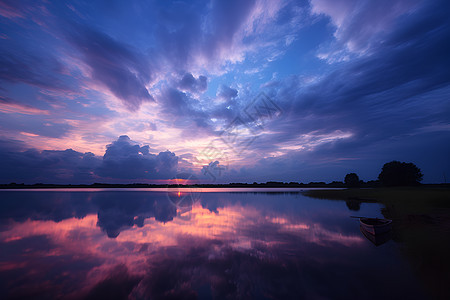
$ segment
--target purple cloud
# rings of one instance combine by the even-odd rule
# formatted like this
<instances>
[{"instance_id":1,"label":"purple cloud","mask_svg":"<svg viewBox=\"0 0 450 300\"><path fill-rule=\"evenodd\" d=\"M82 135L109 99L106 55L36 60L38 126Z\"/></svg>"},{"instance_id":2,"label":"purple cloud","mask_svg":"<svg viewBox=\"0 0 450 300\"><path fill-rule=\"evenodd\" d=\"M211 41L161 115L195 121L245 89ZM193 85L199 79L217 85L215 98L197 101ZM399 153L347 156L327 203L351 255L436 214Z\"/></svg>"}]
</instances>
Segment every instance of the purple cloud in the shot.
<instances>
[{"instance_id":1,"label":"purple cloud","mask_svg":"<svg viewBox=\"0 0 450 300\"><path fill-rule=\"evenodd\" d=\"M4 183L14 182L34 183L38 182L49 183L86 182L91 182L94 178L92 172L100 163L100 159L91 153L82 153L69 149L63 151L55 150L48 150L40 151L33 149L23 150L24 146L14 141L3 141L0 145L0 156L2 167L0 171L0 180Z\"/></svg>"},{"instance_id":2,"label":"purple cloud","mask_svg":"<svg viewBox=\"0 0 450 300\"><path fill-rule=\"evenodd\" d=\"M188 91L192 93L196 93L203 92L207 89L207 77L200 75L197 80L194 77L191 73L186 73L180 81L179 80L178 86L181 90Z\"/></svg>"},{"instance_id":3,"label":"purple cloud","mask_svg":"<svg viewBox=\"0 0 450 300\"><path fill-rule=\"evenodd\" d=\"M0 83L4 83L25 84L33 86L41 89L60 92L74 92L73 86L65 81L66 77L61 74L63 67L62 63L57 59L53 53L49 52L44 56L39 50L33 51L18 48L13 42L7 41L0 41L13 48L4 46L0 47L0 64L1 68L0 77Z\"/></svg>"},{"instance_id":4,"label":"purple cloud","mask_svg":"<svg viewBox=\"0 0 450 300\"><path fill-rule=\"evenodd\" d=\"M334 176L340 172L328 172L317 164L328 165L368 161L360 169L375 168L383 160L407 160L396 155L405 149L398 141L423 149L408 137L415 137L440 149L445 149L450 113L446 100L449 94L449 27L447 1L390 1L316 0L299 2L259 1L187 1L140 3L74 3L70 6L50 1L41 2L3 1L0 7L3 25L0 37L0 113L0 132L8 137L20 135L32 143L44 140L42 136L53 138L55 143L72 139L83 139L83 145L93 144L103 137L138 131L144 135L168 128L180 136L181 155L199 151L182 143L187 138L197 141L217 138L220 131L238 117L262 88L285 112L281 118L269 120L249 149L248 156L238 160L252 166L235 171L250 178L266 173L293 181L299 169L315 174L314 167ZM167 176L157 170L158 161L169 170L174 162L172 153L144 154L144 148L120 139L111 145L104 159L95 158L100 165L86 173L89 178L120 180L122 175L129 180L142 175L144 179ZM22 149L4 154L15 162L19 155L25 161L39 162L50 157L84 157L84 153L30 151ZM104 102L105 91L121 101L127 107L126 111ZM448 169L448 163L435 164L433 179ZM316 58L318 49L329 62L339 60L340 64L329 64ZM290 172L290 178L275 170L276 163ZM445 160L440 150L432 150L436 160ZM135 163L134 169L120 174L119 169ZM443 136L441 144L433 136L439 133ZM145 102L153 101L157 100L137 112ZM78 174L76 170L67 166L69 174ZM48 173L50 180L57 177L56 173ZM124 152L127 145L135 152ZM416 150L411 157L420 157ZM317 17L318 13L329 17Z\"/></svg>"},{"instance_id":5,"label":"purple cloud","mask_svg":"<svg viewBox=\"0 0 450 300\"><path fill-rule=\"evenodd\" d=\"M361 1L355 0L311 0L311 6L312 12L318 14L324 14L330 17L332 22L336 27L335 36L338 42L338 50L343 44L349 50L353 52L361 52L368 51L372 44L380 42L381 39L380 34L391 31L393 27L397 25L398 18L403 15L414 12L422 0L389 0L375 1L365 0Z\"/></svg>"},{"instance_id":6,"label":"purple cloud","mask_svg":"<svg viewBox=\"0 0 450 300\"><path fill-rule=\"evenodd\" d=\"M185 129L185 131L195 135L198 130L210 129L209 119L209 115L204 111L195 107L194 104L199 101L193 99L185 93L171 87L166 87L162 89L162 94L158 97L157 102L161 105L163 114L170 117L172 125L176 127Z\"/></svg>"},{"instance_id":7,"label":"purple cloud","mask_svg":"<svg viewBox=\"0 0 450 300\"><path fill-rule=\"evenodd\" d=\"M108 89L125 104L127 108L133 111L138 109L143 101L154 101L146 87L152 80L151 62L143 55L134 50L130 46L115 40L106 34L87 27L82 27L74 30L68 34L68 40L82 55L82 59L91 68L91 79L104 86Z\"/></svg>"},{"instance_id":8,"label":"purple cloud","mask_svg":"<svg viewBox=\"0 0 450 300\"><path fill-rule=\"evenodd\" d=\"M332 180L339 179L353 168L367 180L376 178L383 163L396 159L415 162L423 169L426 182L441 182L443 172L450 169L450 162L445 153L449 151L448 143L442 141L449 138L450 109L443 100L449 94L450 72L446 66L450 64L450 60L447 54L450 50L450 27L445 13L435 13L440 4L434 4L421 11L421 17L407 18L397 30L385 36L385 41L371 56L359 58L344 64L328 75L302 88L302 78L298 76L268 85L268 94L285 108L285 114L267 127L276 134L269 133L261 135L252 145L252 150L264 156L279 151L286 153L277 158L264 158L252 167L242 169L243 177L253 174L274 174L272 170L282 170L274 177L287 179L296 176L302 181L302 173L307 180ZM439 168L433 161L439 161ZM292 176L285 176L290 171Z\"/></svg>"},{"instance_id":9,"label":"purple cloud","mask_svg":"<svg viewBox=\"0 0 450 300\"><path fill-rule=\"evenodd\" d=\"M85 153L78 152L71 149L63 150L49 150L39 151L35 149L28 149L24 143L16 140L0 140L0 162L3 166L0 171L0 183L16 182L21 183L76 183L113 182L122 180L134 182L149 179L171 179L176 174L178 163L178 158L174 153L167 151L156 154L149 153L149 145L141 147L127 136L122 136L108 146L103 159L89 152Z\"/></svg>"},{"instance_id":10,"label":"purple cloud","mask_svg":"<svg viewBox=\"0 0 450 300\"><path fill-rule=\"evenodd\" d=\"M238 91L237 90L232 88L225 85L221 85L217 93L217 96L226 100L230 100L238 96Z\"/></svg>"},{"instance_id":11,"label":"purple cloud","mask_svg":"<svg viewBox=\"0 0 450 300\"><path fill-rule=\"evenodd\" d=\"M125 179L171 179L176 173L178 161L178 157L173 153L169 151L161 152L157 155L150 153L148 145L142 147L134 142L127 136L120 136L118 140L107 146L107 148L101 164L95 172L99 176L108 178Z\"/></svg>"}]
</instances>

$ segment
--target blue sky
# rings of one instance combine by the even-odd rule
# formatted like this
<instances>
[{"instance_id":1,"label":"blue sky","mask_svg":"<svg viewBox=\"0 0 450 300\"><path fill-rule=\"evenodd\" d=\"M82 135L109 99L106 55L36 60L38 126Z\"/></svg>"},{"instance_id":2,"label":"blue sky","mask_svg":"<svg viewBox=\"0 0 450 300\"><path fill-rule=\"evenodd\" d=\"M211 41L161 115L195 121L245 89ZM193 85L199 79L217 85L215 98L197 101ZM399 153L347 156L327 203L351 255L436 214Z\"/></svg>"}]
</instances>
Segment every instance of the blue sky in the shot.
<instances>
[{"instance_id":1,"label":"blue sky","mask_svg":"<svg viewBox=\"0 0 450 300\"><path fill-rule=\"evenodd\" d=\"M364 180L375 180L384 163L394 160L413 162L423 171L425 182L441 182L450 177L450 27L448 1L393 0L372 1L350 0L271 1L0 1L0 157L1 163L0 182L90 183L95 182L166 182L180 173L192 174L202 182L326 181L343 180L346 173L355 172ZM248 114L270 105L272 114Z\"/></svg>"}]
</instances>

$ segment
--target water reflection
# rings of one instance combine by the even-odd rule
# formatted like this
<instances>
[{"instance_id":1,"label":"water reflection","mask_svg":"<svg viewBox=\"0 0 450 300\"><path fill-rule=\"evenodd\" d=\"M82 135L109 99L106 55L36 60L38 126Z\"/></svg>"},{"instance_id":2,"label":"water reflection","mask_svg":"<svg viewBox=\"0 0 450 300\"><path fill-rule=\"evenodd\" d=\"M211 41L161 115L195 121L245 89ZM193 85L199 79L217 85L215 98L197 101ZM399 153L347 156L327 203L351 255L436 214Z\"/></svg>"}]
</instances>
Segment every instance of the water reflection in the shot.
<instances>
[{"instance_id":1,"label":"water reflection","mask_svg":"<svg viewBox=\"0 0 450 300\"><path fill-rule=\"evenodd\" d=\"M419 298L423 296L420 286L398 256L393 243L389 242L377 249L360 234L358 224L348 217L351 213L344 202L309 199L300 194L240 193L203 193L200 201L181 208L175 206L165 193L151 192L79 192L75 193L43 192L2 192L0 223L0 290L6 292L5 298L106 298L113 299L208 298L369 298ZM379 204L363 204L359 212L372 215L379 214Z\"/></svg>"},{"instance_id":2,"label":"water reflection","mask_svg":"<svg viewBox=\"0 0 450 300\"><path fill-rule=\"evenodd\" d=\"M376 246L378 246L382 245L387 242L391 239L392 235L391 231L385 232L387 233L377 234L375 235L370 233L367 231L361 226L360 225L360 230L363 235L371 242Z\"/></svg>"},{"instance_id":3,"label":"water reflection","mask_svg":"<svg viewBox=\"0 0 450 300\"><path fill-rule=\"evenodd\" d=\"M355 200L354 200L351 199L346 201L346 206L347 204L348 209L355 211L359 211L361 207L361 201Z\"/></svg>"}]
</instances>

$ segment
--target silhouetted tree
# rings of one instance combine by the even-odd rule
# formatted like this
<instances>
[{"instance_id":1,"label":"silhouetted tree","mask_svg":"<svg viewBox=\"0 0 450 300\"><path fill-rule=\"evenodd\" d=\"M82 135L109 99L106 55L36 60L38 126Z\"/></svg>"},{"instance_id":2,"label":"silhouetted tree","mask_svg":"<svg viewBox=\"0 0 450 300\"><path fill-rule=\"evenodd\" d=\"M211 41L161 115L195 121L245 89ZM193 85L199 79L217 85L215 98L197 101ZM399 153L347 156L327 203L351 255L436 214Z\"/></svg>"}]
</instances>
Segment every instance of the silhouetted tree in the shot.
<instances>
[{"instance_id":1,"label":"silhouetted tree","mask_svg":"<svg viewBox=\"0 0 450 300\"><path fill-rule=\"evenodd\" d=\"M350 210L355 211L359 211L361 206L361 202L356 200L347 200L346 203L347 206Z\"/></svg>"},{"instance_id":2,"label":"silhouetted tree","mask_svg":"<svg viewBox=\"0 0 450 300\"><path fill-rule=\"evenodd\" d=\"M383 165L382 171L379 175L378 178L383 185L388 186L409 186L418 185L422 179L423 175L420 170L415 164L396 161L392 161Z\"/></svg>"},{"instance_id":3,"label":"silhouetted tree","mask_svg":"<svg viewBox=\"0 0 450 300\"><path fill-rule=\"evenodd\" d=\"M344 181L347 187L359 187L360 183L360 181L358 175L355 173L350 173L346 175Z\"/></svg>"}]
</instances>

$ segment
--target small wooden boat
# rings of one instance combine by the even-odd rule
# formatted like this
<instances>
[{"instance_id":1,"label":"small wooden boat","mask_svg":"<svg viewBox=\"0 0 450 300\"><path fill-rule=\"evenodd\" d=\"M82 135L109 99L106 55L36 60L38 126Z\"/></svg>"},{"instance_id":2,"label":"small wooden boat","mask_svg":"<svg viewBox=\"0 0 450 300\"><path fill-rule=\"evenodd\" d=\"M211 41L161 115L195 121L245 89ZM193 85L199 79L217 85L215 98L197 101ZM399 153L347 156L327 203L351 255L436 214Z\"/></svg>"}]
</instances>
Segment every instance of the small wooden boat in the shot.
<instances>
[{"instance_id":1,"label":"small wooden boat","mask_svg":"<svg viewBox=\"0 0 450 300\"><path fill-rule=\"evenodd\" d=\"M361 232L365 237L366 238L376 246L379 246L387 242L391 239L391 231L386 232L381 234L378 234L374 235L368 232L361 226L360 225L360 230Z\"/></svg>"},{"instance_id":2,"label":"small wooden boat","mask_svg":"<svg viewBox=\"0 0 450 300\"><path fill-rule=\"evenodd\" d=\"M363 229L369 233L373 235L382 234L387 232L391 230L392 226L392 220L386 219L372 218L368 218L362 217L364 218L360 218L360 224Z\"/></svg>"}]
</instances>

